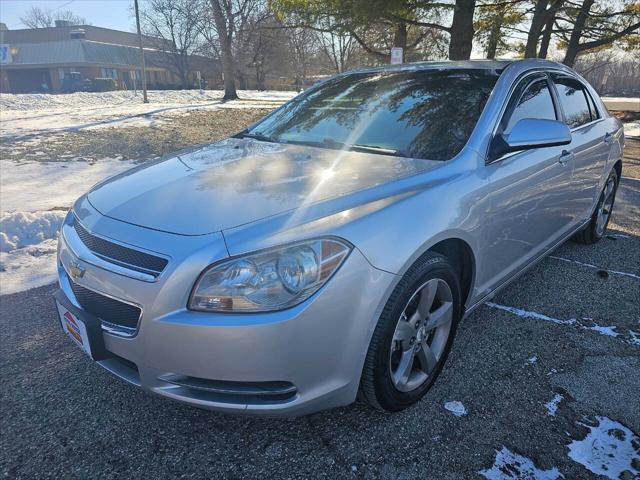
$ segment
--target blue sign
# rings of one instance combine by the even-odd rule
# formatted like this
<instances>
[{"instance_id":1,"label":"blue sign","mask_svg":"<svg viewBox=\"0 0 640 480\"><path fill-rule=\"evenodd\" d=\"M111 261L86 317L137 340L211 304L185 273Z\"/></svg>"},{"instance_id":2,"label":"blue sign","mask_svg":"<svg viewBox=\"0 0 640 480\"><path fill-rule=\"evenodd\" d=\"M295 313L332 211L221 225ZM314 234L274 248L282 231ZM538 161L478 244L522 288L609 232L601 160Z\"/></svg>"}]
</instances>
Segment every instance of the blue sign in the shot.
<instances>
[{"instance_id":1,"label":"blue sign","mask_svg":"<svg viewBox=\"0 0 640 480\"><path fill-rule=\"evenodd\" d=\"M12 63L12 57L10 47L10 45L6 44L0 44L0 64L7 64Z\"/></svg>"}]
</instances>

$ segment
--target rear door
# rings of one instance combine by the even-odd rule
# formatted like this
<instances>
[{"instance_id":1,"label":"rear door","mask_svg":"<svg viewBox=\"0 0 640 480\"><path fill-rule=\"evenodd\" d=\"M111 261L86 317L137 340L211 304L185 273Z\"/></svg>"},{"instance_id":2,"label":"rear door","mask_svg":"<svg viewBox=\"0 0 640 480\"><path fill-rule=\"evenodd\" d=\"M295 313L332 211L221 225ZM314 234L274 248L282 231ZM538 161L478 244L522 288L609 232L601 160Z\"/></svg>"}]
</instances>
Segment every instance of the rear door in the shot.
<instances>
[{"instance_id":1,"label":"rear door","mask_svg":"<svg viewBox=\"0 0 640 480\"><path fill-rule=\"evenodd\" d=\"M479 287L486 293L496 287L563 236L570 229L575 212L568 208L565 200L567 188L571 181L571 167L566 160L565 147L558 146L528 150L507 154L486 164L491 184L490 213L484 226L484 251L481 256L486 283ZM554 101L551 84L546 74L538 73L527 76L515 87L496 133L508 134L518 120L528 118L561 120L561 113Z\"/></svg>"},{"instance_id":2,"label":"rear door","mask_svg":"<svg viewBox=\"0 0 640 480\"><path fill-rule=\"evenodd\" d=\"M562 74L551 73L551 75L563 115L563 120L570 128L572 135L572 143L565 147L571 154L572 180L567 189L567 200L575 214L575 223L581 222L590 216L599 192L599 184L610 150L610 143L613 139L613 132L607 132L607 125L585 86L578 79Z\"/></svg>"}]
</instances>

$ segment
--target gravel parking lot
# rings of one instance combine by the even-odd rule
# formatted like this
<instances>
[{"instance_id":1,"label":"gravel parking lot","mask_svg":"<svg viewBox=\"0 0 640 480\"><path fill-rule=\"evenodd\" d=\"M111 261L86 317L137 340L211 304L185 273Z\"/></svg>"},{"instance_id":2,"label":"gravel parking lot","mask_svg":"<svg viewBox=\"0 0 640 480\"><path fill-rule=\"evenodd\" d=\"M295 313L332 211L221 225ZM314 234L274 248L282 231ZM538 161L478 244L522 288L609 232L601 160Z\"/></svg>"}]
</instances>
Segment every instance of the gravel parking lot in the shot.
<instances>
[{"instance_id":1,"label":"gravel parking lot","mask_svg":"<svg viewBox=\"0 0 640 480\"><path fill-rule=\"evenodd\" d=\"M425 479L492 478L639 478L640 472L640 186L640 141L629 139L622 179L608 237L592 247L568 242L462 323L451 355L436 385L419 404L399 414L385 415L358 404L297 419L245 418L198 410L149 395L117 379L84 356L60 331L52 298L54 285L0 297L2 336L0 341L1 407L0 471L6 478L266 478L421 478ZM114 144L105 137L88 137L86 145ZM105 130L100 130L102 136L124 134ZM52 158L63 154L51 146ZM46 138L39 148L48 152ZM247 124L253 114L245 112ZM170 131L163 138L176 138ZM157 144L148 155L156 155Z\"/></svg>"}]
</instances>

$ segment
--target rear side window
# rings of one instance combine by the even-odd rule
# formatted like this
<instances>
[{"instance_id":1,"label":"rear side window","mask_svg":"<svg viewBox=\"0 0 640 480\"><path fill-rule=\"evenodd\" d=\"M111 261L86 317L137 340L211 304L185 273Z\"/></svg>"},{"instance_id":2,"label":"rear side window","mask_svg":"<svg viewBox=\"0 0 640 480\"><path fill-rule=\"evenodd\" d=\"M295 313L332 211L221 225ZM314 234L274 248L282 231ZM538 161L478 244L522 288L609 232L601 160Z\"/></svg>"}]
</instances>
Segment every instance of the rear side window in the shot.
<instances>
[{"instance_id":1,"label":"rear side window","mask_svg":"<svg viewBox=\"0 0 640 480\"><path fill-rule=\"evenodd\" d=\"M524 119L543 119L556 120L556 114L551 93L549 89L546 79L540 79L527 86L519 99L516 92L517 103L507 121L503 125L503 131L508 134L518 121Z\"/></svg>"},{"instance_id":2,"label":"rear side window","mask_svg":"<svg viewBox=\"0 0 640 480\"><path fill-rule=\"evenodd\" d=\"M576 128L592 121L589 104L587 98L587 94L582 84L576 80L571 78L554 76L554 80L558 93L560 102L565 115L565 121L570 128Z\"/></svg>"},{"instance_id":3,"label":"rear side window","mask_svg":"<svg viewBox=\"0 0 640 480\"><path fill-rule=\"evenodd\" d=\"M600 118L597 108L593 99L589 92L586 89L585 92L589 106L590 110L591 117L591 121L593 121L599 118Z\"/></svg>"}]
</instances>

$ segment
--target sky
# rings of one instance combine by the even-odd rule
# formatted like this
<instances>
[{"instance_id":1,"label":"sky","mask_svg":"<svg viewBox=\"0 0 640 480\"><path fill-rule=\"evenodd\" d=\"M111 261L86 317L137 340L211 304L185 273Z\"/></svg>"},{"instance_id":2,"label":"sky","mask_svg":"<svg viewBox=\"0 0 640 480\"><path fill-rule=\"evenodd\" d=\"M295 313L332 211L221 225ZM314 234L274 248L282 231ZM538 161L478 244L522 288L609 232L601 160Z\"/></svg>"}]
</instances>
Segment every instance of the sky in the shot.
<instances>
[{"instance_id":1,"label":"sky","mask_svg":"<svg viewBox=\"0 0 640 480\"><path fill-rule=\"evenodd\" d=\"M68 10L79 16L84 17L92 25L127 31L135 31L135 20L131 15L131 7L134 0L0 0L0 21L6 23L9 29L26 28L20 21L20 17L33 6L52 10L56 9L61 11ZM139 2L144 4L144 0Z\"/></svg>"}]
</instances>

